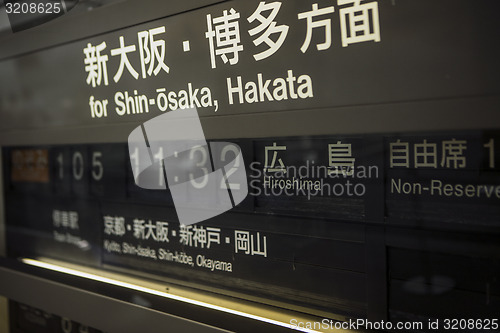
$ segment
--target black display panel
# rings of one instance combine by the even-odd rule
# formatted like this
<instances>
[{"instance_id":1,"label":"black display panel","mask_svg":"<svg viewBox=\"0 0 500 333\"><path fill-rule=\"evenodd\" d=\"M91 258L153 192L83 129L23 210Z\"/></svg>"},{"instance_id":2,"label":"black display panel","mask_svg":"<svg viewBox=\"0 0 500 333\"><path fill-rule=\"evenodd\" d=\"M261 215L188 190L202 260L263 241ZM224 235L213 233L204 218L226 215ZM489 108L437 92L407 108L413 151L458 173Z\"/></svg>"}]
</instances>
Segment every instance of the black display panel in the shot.
<instances>
[{"instance_id":1,"label":"black display panel","mask_svg":"<svg viewBox=\"0 0 500 333\"><path fill-rule=\"evenodd\" d=\"M240 207L194 225L181 225L168 190L147 190L136 185L133 175L134 152L128 157L126 144L3 148L7 201L8 255L15 257L43 256L112 269L167 278L185 285L251 295L270 302L282 302L309 308L313 311L331 311L353 318L367 317L368 295L373 272L369 263L374 260L385 267L385 258L371 254L373 246L370 226L401 227L416 226L430 230L446 230L450 232L499 233L498 215L499 185L495 144L498 136L496 132L426 133L408 135L382 135L253 139L238 140L248 172L249 194ZM31 158L21 158L38 149L47 153L46 163L30 164ZM34 185L46 190L45 196L31 190ZM388 267L400 264L389 261ZM222 151L211 151L214 156Z\"/></svg>"}]
</instances>

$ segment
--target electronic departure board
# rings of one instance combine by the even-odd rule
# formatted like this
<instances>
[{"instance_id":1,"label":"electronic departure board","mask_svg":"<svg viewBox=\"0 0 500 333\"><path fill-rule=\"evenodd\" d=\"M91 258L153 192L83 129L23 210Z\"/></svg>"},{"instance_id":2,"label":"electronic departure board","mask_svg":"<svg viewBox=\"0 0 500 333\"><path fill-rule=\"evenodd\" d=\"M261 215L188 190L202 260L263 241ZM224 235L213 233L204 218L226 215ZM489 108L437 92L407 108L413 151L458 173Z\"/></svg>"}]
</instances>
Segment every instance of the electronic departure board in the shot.
<instances>
[{"instance_id":1,"label":"electronic departure board","mask_svg":"<svg viewBox=\"0 0 500 333\"><path fill-rule=\"evenodd\" d=\"M118 18L134 17L134 1L116 2L88 11L84 1L53 21L11 35L12 46L0 53L0 133L6 249L5 267L20 267L18 261L42 267L76 267L213 294L318 317L318 322L280 318L281 328L315 331L332 328L373 329L432 332L438 329L482 329L499 332L500 292L500 49L495 42L500 36L496 1L320 0L316 1L209 1L172 5L148 0L145 11L129 22L105 16L118 12ZM10 295L11 320L20 331L72 332L73 326L90 333L114 329L64 316ZM113 287L99 286L83 289L155 309L120 295ZM245 331L220 321L181 316L223 329ZM50 274L44 278L61 283L81 283ZM76 28L81 22L90 26L87 33ZM40 37L30 45L21 42Z\"/></svg>"}]
</instances>

